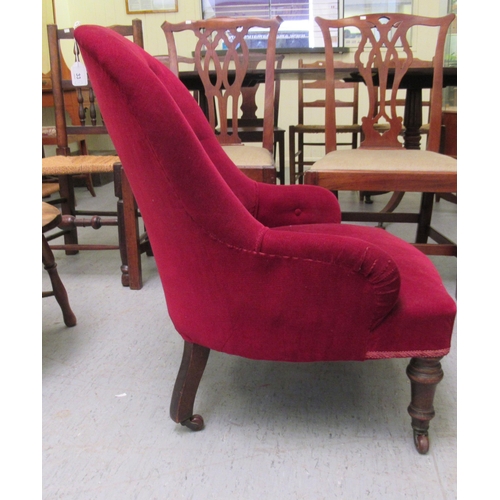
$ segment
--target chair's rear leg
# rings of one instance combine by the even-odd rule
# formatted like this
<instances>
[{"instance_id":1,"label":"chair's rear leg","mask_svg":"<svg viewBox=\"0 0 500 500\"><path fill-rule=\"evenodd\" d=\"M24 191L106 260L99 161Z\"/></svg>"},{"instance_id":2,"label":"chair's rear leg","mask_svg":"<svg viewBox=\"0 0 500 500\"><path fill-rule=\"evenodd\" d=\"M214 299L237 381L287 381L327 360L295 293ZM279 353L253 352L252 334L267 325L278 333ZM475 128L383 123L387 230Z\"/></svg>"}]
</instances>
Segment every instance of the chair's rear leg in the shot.
<instances>
[{"instance_id":1,"label":"chair's rear leg","mask_svg":"<svg viewBox=\"0 0 500 500\"><path fill-rule=\"evenodd\" d=\"M193 430L201 430L204 426L203 418L199 415L193 415L194 402L199 384L201 379L210 353L210 349L199 345L190 343L185 341L182 361L173 391L170 410L171 417L175 422L185 426Z\"/></svg>"},{"instance_id":2,"label":"chair's rear leg","mask_svg":"<svg viewBox=\"0 0 500 500\"><path fill-rule=\"evenodd\" d=\"M121 280L123 286L125 287L130 286L130 283L128 271L128 265L125 228L122 186L122 176L121 172L122 168L121 164L118 163L113 166L114 186L115 195L117 198L117 211L118 231L119 249L122 266L120 268L122 273Z\"/></svg>"},{"instance_id":3,"label":"chair's rear leg","mask_svg":"<svg viewBox=\"0 0 500 500\"><path fill-rule=\"evenodd\" d=\"M440 362L441 358L412 358L407 369L407 374L411 382L411 402L408 408L408 412L412 419L412 425L415 445L419 453L423 454L427 453L429 446L428 430L430 421L435 415L433 404L435 392L437 385L443 378L443 373Z\"/></svg>"},{"instance_id":4,"label":"chair's rear leg","mask_svg":"<svg viewBox=\"0 0 500 500\"><path fill-rule=\"evenodd\" d=\"M121 272L122 270L122 286L129 286L131 290L141 290L143 285L142 279L141 250L141 246L139 234L138 211L136 202L129 183L122 166L121 163L115 163L114 168L115 195L117 198L118 226L120 253L122 261Z\"/></svg>"}]
</instances>

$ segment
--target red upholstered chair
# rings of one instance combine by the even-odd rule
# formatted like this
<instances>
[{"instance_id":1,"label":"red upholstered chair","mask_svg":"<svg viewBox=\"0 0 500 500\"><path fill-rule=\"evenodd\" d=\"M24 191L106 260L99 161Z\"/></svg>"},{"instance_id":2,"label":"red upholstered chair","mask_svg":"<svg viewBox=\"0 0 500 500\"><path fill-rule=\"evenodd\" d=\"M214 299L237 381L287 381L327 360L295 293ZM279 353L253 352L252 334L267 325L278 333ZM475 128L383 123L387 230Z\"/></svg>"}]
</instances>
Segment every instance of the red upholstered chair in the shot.
<instances>
[{"instance_id":1,"label":"red upholstered chair","mask_svg":"<svg viewBox=\"0 0 500 500\"><path fill-rule=\"evenodd\" d=\"M184 354L172 397L171 414L173 420L195 430L204 427L202 417L193 414L194 399L211 349L252 359L294 362L334 361L412 357L408 370L412 388L410 412L417 449L424 454L428 448L428 425L434 415L433 402L435 389L442 376L440 358L449 352L456 307L454 300L447 293L436 269L427 257L407 243L378 228L340 224L340 210L335 196L324 188L302 185L274 185L256 182L245 176L224 152L196 101L169 69L135 45L102 26L80 26L74 31L111 135L147 226L172 322L184 341Z\"/></svg>"}]
</instances>

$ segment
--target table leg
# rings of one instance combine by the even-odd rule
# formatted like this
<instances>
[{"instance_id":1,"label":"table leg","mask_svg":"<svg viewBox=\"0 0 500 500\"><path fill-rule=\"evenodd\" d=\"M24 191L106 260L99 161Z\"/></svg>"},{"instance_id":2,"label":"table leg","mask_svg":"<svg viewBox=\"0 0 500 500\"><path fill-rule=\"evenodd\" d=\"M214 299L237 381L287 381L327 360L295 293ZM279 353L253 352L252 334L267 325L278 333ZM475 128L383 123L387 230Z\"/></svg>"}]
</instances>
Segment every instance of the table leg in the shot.
<instances>
[{"instance_id":1,"label":"table leg","mask_svg":"<svg viewBox=\"0 0 500 500\"><path fill-rule=\"evenodd\" d=\"M421 203L418 221L416 239L415 243L427 243L430 231L432 214L434 198L434 193L422 193Z\"/></svg>"},{"instance_id":2,"label":"table leg","mask_svg":"<svg viewBox=\"0 0 500 500\"><path fill-rule=\"evenodd\" d=\"M420 139L421 141L420 129L422 125L422 90L419 88L415 89L410 87L406 92L404 116L405 136L404 134L405 146L406 149L420 149Z\"/></svg>"}]
</instances>

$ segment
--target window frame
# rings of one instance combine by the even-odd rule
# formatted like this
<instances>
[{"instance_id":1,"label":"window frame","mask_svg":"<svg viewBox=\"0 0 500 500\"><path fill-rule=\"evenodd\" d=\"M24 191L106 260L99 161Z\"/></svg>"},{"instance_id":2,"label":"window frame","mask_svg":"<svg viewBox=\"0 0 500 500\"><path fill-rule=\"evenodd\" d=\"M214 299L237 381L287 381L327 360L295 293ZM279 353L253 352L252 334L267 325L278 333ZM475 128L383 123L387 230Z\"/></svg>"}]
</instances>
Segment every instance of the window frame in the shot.
<instances>
[{"instance_id":1,"label":"window frame","mask_svg":"<svg viewBox=\"0 0 500 500\"><path fill-rule=\"evenodd\" d=\"M279 32L277 53L323 53L324 49L321 36L314 20L315 16L329 17L326 12L321 11L321 4L329 8L337 11L339 18L368 13L383 12L395 12L398 7L400 12L412 13L414 0L271 0L259 0L252 2L252 0L200 0L202 15L203 19L217 16L238 17L271 17L279 14L284 20ZM296 21L307 23L308 29L294 30L290 28L292 22L288 16L278 10L273 10L272 4L305 4L309 6L311 2L316 2L318 8L306 19ZM335 53L346 53L354 46L345 41L344 34L340 33L337 45L333 47ZM240 10L243 15L239 15L238 8L234 7L222 8L217 11L216 3L234 4L239 3L244 4ZM267 15L261 8L268 4ZM306 39L303 33L307 33L307 45L302 45ZM262 6L256 10L251 10L256 5ZM373 4L372 8L367 9L366 4ZM356 10L356 4L360 6ZM210 11L213 15L207 15Z\"/></svg>"}]
</instances>

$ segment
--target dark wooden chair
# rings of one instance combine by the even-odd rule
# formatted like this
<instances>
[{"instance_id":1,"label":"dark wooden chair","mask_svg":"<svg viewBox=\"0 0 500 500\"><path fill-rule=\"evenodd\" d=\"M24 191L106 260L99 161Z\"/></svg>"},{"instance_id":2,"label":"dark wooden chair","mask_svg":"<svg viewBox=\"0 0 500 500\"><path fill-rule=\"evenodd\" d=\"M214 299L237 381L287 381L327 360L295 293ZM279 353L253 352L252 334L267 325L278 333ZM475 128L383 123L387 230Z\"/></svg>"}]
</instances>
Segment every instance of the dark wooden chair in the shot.
<instances>
[{"instance_id":1,"label":"dark wooden chair","mask_svg":"<svg viewBox=\"0 0 500 500\"><path fill-rule=\"evenodd\" d=\"M42 298L54 296L61 308L63 315L64 323L69 327L75 326L77 322L76 318L70 306L68 296L65 288L61 280L57 271L57 265L52 251L48 243L44 233L53 229L60 223L62 219L60 211L52 205L42 202L42 262L49 275L52 287L52 291L42 291Z\"/></svg>"},{"instance_id":2,"label":"dark wooden chair","mask_svg":"<svg viewBox=\"0 0 500 500\"><path fill-rule=\"evenodd\" d=\"M65 102L65 108L73 125L75 125L79 122L78 105L76 94L72 92L66 92L64 96ZM52 84L51 71L46 74L42 74L42 107L54 107L52 91ZM45 157L45 153L44 146L57 146L57 130L55 126L42 126L42 157ZM83 155L87 155L88 153L85 135L68 135L68 144L76 143L77 147L77 153ZM96 196L93 183L92 174L84 174L78 177L83 178L86 186L92 196ZM61 72L63 80L71 80L71 73L63 57L61 55Z\"/></svg>"},{"instance_id":3,"label":"dark wooden chair","mask_svg":"<svg viewBox=\"0 0 500 500\"><path fill-rule=\"evenodd\" d=\"M86 138L92 135L108 135L108 131L100 113L91 82L81 86L76 85L63 74L62 42L65 41L74 51L76 60L80 57L78 47L75 42L73 29L58 29L56 24L47 25L51 72L52 94L55 112L56 147L56 156L42 158L42 175L57 177L61 196L59 203L62 214L61 231L53 234L48 239L53 249L63 249L68 254L74 254L82 250L120 250L122 277L122 285L139 290L142 286L142 277L140 260L132 260L127 254L127 244L126 239L136 237L126 234L123 219L123 202L120 160L116 154L104 155L93 155L89 154L71 155L69 144L72 137ZM115 193L118 199L116 211L84 210L77 209L75 199L74 176L103 174L113 178L115 185ZM79 245L77 228L88 226L97 229L104 225L113 225L118 227L118 243L111 245L93 244ZM111 26L112 29L125 37L129 37L138 45L143 47L142 21L136 19L128 26ZM74 116L75 109L68 109L68 104L76 99L78 105L78 124L70 123L66 115ZM61 237L65 238L63 244L56 244L51 241ZM148 244L145 240L142 251L148 251ZM88 153L86 149L82 152Z\"/></svg>"},{"instance_id":4,"label":"dark wooden chair","mask_svg":"<svg viewBox=\"0 0 500 500\"><path fill-rule=\"evenodd\" d=\"M420 214L405 214L384 210L378 213L344 213L342 219L384 222L417 222L416 242L423 251L456 255L456 245L430 226L434 193L456 190L457 164L452 157L440 154L443 78L444 43L448 28L455 15L438 18L389 13L358 16L336 20L315 18L324 36L326 57L326 117L335 117L335 61L332 48L332 30L355 28L360 34L359 46L354 55L354 62L359 74L351 77L365 83L359 86L367 91L368 111L362 119L362 142L356 150L338 150L336 146L336 124L334 118L326 122L326 155L312 166L307 174L309 183L318 184L333 190L378 191L395 192L396 197L407 191L423 193ZM421 113L422 81L428 78L431 90L429 129L426 150L405 148L408 131L411 138L418 136L421 123L407 128L404 140L401 136L404 119L398 112L397 93L400 88L407 88L407 96L414 96L411 105L405 105L405 112L415 109ZM431 40L437 41L431 68L412 68L413 55L407 34L417 27ZM429 237L440 245L426 245Z\"/></svg>"},{"instance_id":5,"label":"dark wooden chair","mask_svg":"<svg viewBox=\"0 0 500 500\"><path fill-rule=\"evenodd\" d=\"M202 81L204 102L202 105L211 125L226 153L243 172L254 180L276 184L276 170L274 158L275 130L275 80L274 75L276 63L276 37L282 19L251 19L213 18L208 20L190 21L174 24L166 21L161 25L166 38L171 70L178 75L178 48L175 35L182 32L185 38L190 32L192 41L183 40L182 47L188 47L194 56L196 69ZM268 34L266 54L266 77L264 85L262 110L263 114L262 131L258 133L262 146L250 145L243 145L244 139L239 135L240 129L242 91L246 74L256 61L251 59L251 52L245 38L250 29L260 29Z\"/></svg>"},{"instance_id":6,"label":"dark wooden chair","mask_svg":"<svg viewBox=\"0 0 500 500\"><path fill-rule=\"evenodd\" d=\"M298 124L289 126L289 161L290 183L302 182L303 178L304 166L312 165L315 160L306 159L305 148L325 146L324 138L325 128L324 124L311 123L311 119L308 115L307 110L325 109L325 95L326 81L322 79L318 80L308 80L298 79ZM348 146L354 149L358 146L358 137L361 131L361 127L358 122L359 106L359 82L345 82L341 80L335 80L335 88L337 89L336 112L346 108L351 109L349 124L344 122L337 125L337 134L350 135L349 140L337 137L337 146ZM325 68L325 61L318 61L304 64L303 59L299 59L298 68ZM308 139L311 135L323 137L323 139ZM343 62L337 61L337 65L342 66ZM318 92L322 94L320 98Z\"/></svg>"}]
</instances>

